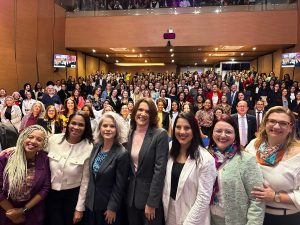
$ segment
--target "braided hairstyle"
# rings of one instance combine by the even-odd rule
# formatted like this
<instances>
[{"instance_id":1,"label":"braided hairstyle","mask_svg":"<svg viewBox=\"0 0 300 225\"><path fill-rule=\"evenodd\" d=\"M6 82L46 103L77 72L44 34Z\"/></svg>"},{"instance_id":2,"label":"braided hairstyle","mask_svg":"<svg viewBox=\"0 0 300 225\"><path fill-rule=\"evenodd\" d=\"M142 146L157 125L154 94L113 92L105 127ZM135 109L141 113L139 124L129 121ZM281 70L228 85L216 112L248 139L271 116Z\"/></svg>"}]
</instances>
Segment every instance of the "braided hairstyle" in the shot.
<instances>
[{"instance_id":1,"label":"braided hairstyle","mask_svg":"<svg viewBox=\"0 0 300 225\"><path fill-rule=\"evenodd\" d=\"M6 165L3 174L4 179L3 180L3 188L8 185L8 197L11 197L13 200L22 191L22 187L26 179L27 171L27 161L24 150L24 142L28 137L33 132L38 130L44 132L44 144L42 148L45 148L48 142L47 133L45 129L39 125L33 125L28 127L21 132L19 137L17 141L16 147L14 149L10 154Z\"/></svg>"}]
</instances>

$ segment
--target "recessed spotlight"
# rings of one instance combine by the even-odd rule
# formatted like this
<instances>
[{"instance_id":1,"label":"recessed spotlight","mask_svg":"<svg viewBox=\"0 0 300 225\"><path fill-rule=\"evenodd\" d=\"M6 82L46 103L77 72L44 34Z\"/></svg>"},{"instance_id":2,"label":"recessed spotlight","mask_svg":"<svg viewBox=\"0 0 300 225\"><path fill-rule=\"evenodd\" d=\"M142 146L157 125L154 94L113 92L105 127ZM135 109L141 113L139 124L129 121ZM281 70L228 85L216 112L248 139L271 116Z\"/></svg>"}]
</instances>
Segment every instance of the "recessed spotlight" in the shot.
<instances>
[{"instance_id":1,"label":"recessed spotlight","mask_svg":"<svg viewBox=\"0 0 300 225\"><path fill-rule=\"evenodd\" d=\"M145 51L149 52L152 50L148 49Z\"/></svg>"},{"instance_id":2,"label":"recessed spotlight","mask_svg":"<svg viewBox=\"0 0 300 225\"><path fill-rule=\"evenodd\" d=\"M143 57L143 55L141 54L139 54L139 57Z\"/></svg>"},{"instance_id":3,"label":"recessed spotlight","mask_svg":"<svg viewBox=\"0 0 300 225\"><path fill-rule=\"evenodd\" d=\"M171 62L174 63L175 61L173 58Z\"/></svg>"},{"instance_id":4,"label":"recessed spotlight","mask_svg":"<svg viewBox=\"0 0 300 225\"><path fill-rule=\"evenodd\" d=\"M204 62L207 62L207 59L204 59Z\"/></svg>"},{"instance_id":5,"label":"recessed spotlight","mask_svg":"<svg viewBox=\"0 0 300 225\"><path fill-rule=\"evenodd\" d=\"M116 63L119 63L119 60L116 60Z\"/></svg>"},{"instance_id":6,"label":"recessed spotlight","mask_svg":"<svg viewBox=\"0 0 300 225\"><path fill-rule=\"evenodd\" d=\"M210 52L209 56L213 56L212 55Z\"/></svg>"},{"instance_id":7,"label":"recessed spotlight","mask_svg":"<svg viewBox=\"0 0 300 225\"><path fill-rule=\"evenodd\" d=\"M171 57L174 57L174 53L173 54L172 52Z\"/></svg>"},{"instance_id":8,"label":"recessed spotlight","mask_svg":"<svg viewBox=\"0 0 300 225\"><path fill-rule=\"evenodd\" d=\"M132 49L132 52L135 52L135 49Z\"/></svg>"},{"instance_id":9,"label":"recessed spotlight","mask_svg":"<svg viewBox=\"0 0 300 225\"><path fill-rule=\"evenodd\" d=\"M243 54L245 53L241 53L241 56L245 55Z\"/></svg>"},{"instance_id":10,"label":"recessed spotlight","mask_svg":"<svg viewBox=\"0 0 300 225\"><path fill-rule=\"evenodd\" d=\"M109 56L107 53L106 55L107 59Z\"/></svg>"},{"instance_id":11,"label":"recessed spotlight","mask_svg":"<svg viewBox=\"0 0 300 225\"><path fill-rule=\"evenodd\" d=\"M234 57L233 59L232 57L231 61L235 61Z\"/></svg>"},{"instance_id":12,"label":"recessed spotlight","mask_svg":"<svg viewBox=\"0 0 300 225\"><path fill-rule=\"evenodd\" d=\"M147 59L146 61L145 59L145 63L148 63Z\"/></svg>"},{"instance_id":13,"label":"recessed spotlight","mask_svg":"<svg viewBox=\"0 0 300 225\"><path fill-rule=\"evenodd\" d=\"M92 52L95 53L97 51L94 49L92 49Z\"/></svg>"},{"instance_id":14,"label":"recessed spotlight","mask_svg":"<svg viewBox=\"0 0 300 225\"><path fill-rule=\"evenodd\" d=\"M173 52L173 49L171 47L170 52Z\"/></svg>"},{"instance_id":15,"label":"recessed spotlight","mask_svg":"<svg viewBox=\"0 0 300 225\"><path fill-rule=\"evenodd\" d=\"M253 47L252 50L255 51L256 49L256 47Z\"/></svg>"},{"instance_id":16,"label":"recessed spotlight","mask_svg":"<svg viewBox=\"0 0 300 225\"><path fill-rule=\"evenodd\" d=\"M216 48L213 50L218 51L219 48Z\"/></svg>"},{"instance_id":17,"label":"recessed spotlight","mask_svg":"<svg viewBox=\"0 0 300 225\"><path fill-rule=\"evenodd\" d=\"M196 63L193 65L197 66L197 63Z\"/></svg>"}]
</instances>

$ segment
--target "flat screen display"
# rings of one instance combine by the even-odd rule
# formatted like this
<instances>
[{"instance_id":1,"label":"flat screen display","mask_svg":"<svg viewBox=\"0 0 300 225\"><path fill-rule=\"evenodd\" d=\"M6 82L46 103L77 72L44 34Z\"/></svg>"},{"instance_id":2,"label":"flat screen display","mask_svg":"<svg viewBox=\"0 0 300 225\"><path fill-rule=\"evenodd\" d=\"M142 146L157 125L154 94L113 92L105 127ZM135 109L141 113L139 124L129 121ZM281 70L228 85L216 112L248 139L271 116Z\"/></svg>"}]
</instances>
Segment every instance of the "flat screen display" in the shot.
<instances>
[{"instance_id":1,"label":"flat screen display","mask_svg":"<svg viewBox=\"0 0 300 225\"><path fill-rule=\"evenodd\" d=\"M54 57L54 67L57 68L64 68L66 67L68 55L55 54Z\"/></svg>"},{"instance_id":2,"label":"flat screen display","mask_svg":"<svg viewBox=\"0 0 300 225\"><path fill-rule=\"evenodd\" d=\"M77 56L69 55L68 54L67 59L66 67L76 68L76 57Z\"/></svg>"},{"instance_id":3,"label":"flat screen display","mask_svg":"<svg viewBox=\"0 0 300 225\"><path fill-rule=\"evenodd\" d=\"M300 53L286 53L282 54L282 67L295 67L296 64L299 64L300 56ZM300 65L297 65L299 66L300 66Z\"/></svg>"}]
</instances>

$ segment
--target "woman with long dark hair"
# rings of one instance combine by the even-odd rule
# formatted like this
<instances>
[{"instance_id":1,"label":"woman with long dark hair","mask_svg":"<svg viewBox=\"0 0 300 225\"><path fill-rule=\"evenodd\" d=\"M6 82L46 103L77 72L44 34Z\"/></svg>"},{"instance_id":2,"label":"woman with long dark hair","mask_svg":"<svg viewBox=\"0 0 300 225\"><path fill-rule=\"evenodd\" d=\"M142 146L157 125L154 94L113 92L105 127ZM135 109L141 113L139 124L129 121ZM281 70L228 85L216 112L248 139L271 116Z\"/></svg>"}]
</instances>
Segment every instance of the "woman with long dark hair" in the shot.
<instances>
[{"instance_id":1,"label":"woman with long dark hair","mask_svg":"<svg viewBox=\"0 0 300 225\"><path fill-rule=\"evenodd\" d=\"M197 121L192 113L182 113L176 118L173 130L173 140L167 167L165 182L163 193L163 201L166 225L200 224L203 225L209 225L210 223L209 205L216 175L216 170L214 164L214 159L204 147L200 136L200 132Z\"/></svg>"}]
</instances>

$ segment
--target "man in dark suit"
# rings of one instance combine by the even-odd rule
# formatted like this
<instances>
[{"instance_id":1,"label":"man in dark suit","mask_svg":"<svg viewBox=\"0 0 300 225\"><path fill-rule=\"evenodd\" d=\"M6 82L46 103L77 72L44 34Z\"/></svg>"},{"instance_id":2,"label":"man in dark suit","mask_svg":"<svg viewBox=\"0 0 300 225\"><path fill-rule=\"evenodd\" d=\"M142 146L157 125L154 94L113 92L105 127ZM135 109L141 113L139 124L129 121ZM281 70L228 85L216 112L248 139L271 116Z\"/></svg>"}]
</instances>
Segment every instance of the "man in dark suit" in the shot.
<instances>
[{"instance_id":1,"label":"man in dark suit","mask_svg":"<svg viewBox=\"0 0 300 225\"><path fill-rule=\"evenodd\" d=\"M248 105L246 101L239 101L236 108L237 108L237 113L232 115L232 116L236 122L239 128L240 140L241 145L245 147L251 140L255 138L255 133L257 128L256 123L256 118L252 115L247 114L248 109Z\"/></svg>"},{"instance_id":2,"label":"man in dark suit","mask_svg":"<svg viewBox=\"0 0 300 225\"><path fill-rule=\"evenodd\" d=\"M262 121L263 117L265 114L264 105L264 101L260 100L257 100L255 105L254 110L250 110L249 109L248 114L255 116L256 120L257 128L257 132Z\"/></svg>"},{"instance_id":3,"label":"man in dark suit","mask_svg":"<svg viewBox=\"0 0 300 225\"><path fill-rule=\"evenodd\" d=\"M234 83L231 87L231 92L229 92L226 94L228 102L231 106L234 105L234 104L237 100L238 95L237 88L237 87Z\"/></svg>"},{"instance_id":4,"label":"man in dark suit","mask_svg":"<svg viewBox=\"0 0 300 225\"><path fill-rule=\"evenodd\" d=\"M64 104L65 100L70 97L70 93L67 91L67 87L65 83L63 83L62 85L61 83L61 88L57 93L57 94L61 100L62 104Z\"/></svg>"}]
</instances>

